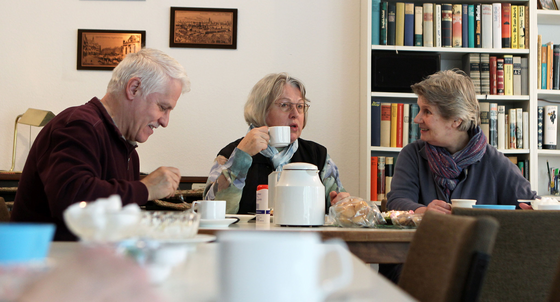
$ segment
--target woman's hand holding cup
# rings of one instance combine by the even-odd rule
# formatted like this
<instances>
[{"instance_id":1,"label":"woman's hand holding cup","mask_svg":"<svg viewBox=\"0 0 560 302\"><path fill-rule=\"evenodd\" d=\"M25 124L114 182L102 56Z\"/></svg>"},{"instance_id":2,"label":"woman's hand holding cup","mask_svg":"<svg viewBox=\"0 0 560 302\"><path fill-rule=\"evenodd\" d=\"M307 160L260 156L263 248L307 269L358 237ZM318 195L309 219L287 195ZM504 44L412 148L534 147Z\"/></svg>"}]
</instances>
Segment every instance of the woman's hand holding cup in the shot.
<instances>
[{"instance_id":1,"label":"woman's hand holding cup","mask_svg":"<svg viewBox=\"0 0 560 302\"><path fill-rule=\"evenodd\" d=\"M264 126L263 127L255 128L251 129L245 136L238 145L237 148L243 151L251 156L255 155L268 147L268 142L270 138L268 132L268 127Z\"/></svg>"}]
</instances>

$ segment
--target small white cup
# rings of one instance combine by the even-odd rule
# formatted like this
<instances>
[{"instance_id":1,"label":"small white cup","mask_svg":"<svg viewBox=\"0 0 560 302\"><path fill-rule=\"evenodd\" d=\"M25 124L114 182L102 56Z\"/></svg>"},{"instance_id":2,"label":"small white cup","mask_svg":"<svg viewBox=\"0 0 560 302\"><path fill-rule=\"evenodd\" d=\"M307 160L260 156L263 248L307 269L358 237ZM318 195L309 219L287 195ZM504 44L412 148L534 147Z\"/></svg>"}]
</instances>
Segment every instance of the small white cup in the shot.
<instances>
[{"instance_id":1,"label":"small white cup","mask_svg":"<svg viewBox=\"0 0 560 302\"><path fill-rule=\"evenodd\" d=\"M476 204L477 200L473 199L451 199L451 202L453 207L464 208L472 208L472 206Z\"/></svg>"},{"instance_id":2,"label":"small white cup","mask_svg":"<svg viewBox=\"0 0 560 302\"><path fill-rule=\"evenodd\" d=\"M296 301L317 302L324 301L329 294L348 285L352 281L353 267L350 253L340 244L322 244L318 233L271 232L253 231L226 231L218 233L218 244L219 291L220 297L217 301L228 302L242 301L249 302L258 302L262 301L273 302ZM334 265L339 267L336 274L321 275L321 266Z\"/></svg>"},{"instance_id":3,"label":"small white cup","mask_svg":"<svg viewBox=\"0 0 560 302\"><path fill-rule=\"evenodd\" d=\"M290 127L288 126L273 126L268 128L269 135L270 137L269 144L274 147L284 147L289 145L290 143Z\"/></svg>"},{"instance_id":4,"label":"small white cup","mask_svg":"<svg viewBox=\"0 0 560 302\"><path fill-rule=\"evenodd\" d=\"M192 206L193 210L195 210L201 215L201 219L209 219L216 220L225 219L226 205L226 200L200 200L198 201L193 201Z\"/></svg>"}]
</instances>

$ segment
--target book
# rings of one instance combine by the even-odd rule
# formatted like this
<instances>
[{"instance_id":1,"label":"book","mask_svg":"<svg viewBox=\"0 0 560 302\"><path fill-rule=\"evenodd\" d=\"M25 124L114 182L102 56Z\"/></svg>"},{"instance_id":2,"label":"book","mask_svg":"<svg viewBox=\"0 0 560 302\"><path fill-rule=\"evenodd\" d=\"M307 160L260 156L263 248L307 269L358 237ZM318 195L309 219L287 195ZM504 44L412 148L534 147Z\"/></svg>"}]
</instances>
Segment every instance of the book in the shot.
<instances>
[{"instance_id":1,"label":"book","mask_svg":"<svg viewBox=\"0 0 560 302\"><path fill-rule=\"evenodd\" d=\"M538 106L537 109L537 148L539 149L543 149L543 142L544 136L543 138L544 130L543 131L544 123L544 107L542 106Z\"/></svg>"},{"instance_id":2,"label":"book","mask_svg":"<svg viewBox=\"0 0 560 302\"><path fill-rule=\"evenodd\" d=\"M481 94L486 95L490 94L490 55L487 53L483 54L480 54L480 88Z\"/></svg>"},{"instance_id":3,"label":"book","mask_svg":"<svg viewBox=\"0 0 560 302\"><path fill-rule=\"evenodd\" d=\"M547 89L547 59L548 57L547 52L547 48L546 44L544 44L540 47L541 49L541 89Z\"/></svg>"},{"instance_id":4,"label":"book","mask_svg":"<svg viewBox=\"0 0 560 302\"><path fill-rule=\"evenodd\" d=\"M526 29L526 21L525 6L519 4L518 9L518 48L521 49L525 49Z\"/></svg>"},{"instance_id":5,"label":"book","mask_svg":"<svg viewBox=\"0 0 560 302\"><path fill-rule=\"evenodd\" d=\"M527 159L525 159L523 160L524 164L524 169L525 167L524 172L525 172L524 177L528 180L530 180L529 165L529 160Z\"/></svg>"},{"instance_id":6,"label":"book","mask_svg":"<svg viewBox=\"0 0 560 302\"><path fill-rule=\"evenodd\" d=\"M381 146L380 142L381 120L381 104L379 101L373 100L371 106L371 146Z\"/></svg>"},{"instance_id":7,"label":"book","mask_svg":"<svg viewBox=\"0 0 560 302\"><path fill-rule=\"evenodd\" d=\"M385 157L383 156L378 156L378 166L377 187L377 191L378 195L377 200L381 200L385 199L385 191L386 187L385 182Z\"/></svg>"},{"instance_id":8,"label":"book","mask_svg":"<svg viewBox=\"0 0 560 302\"><path fill-rule=\"evenodd\" d=\"M388 2L386 1L382 1L381 3L380 16L380 45L387 45L387 38L388 18Z\"/></svg>"},{"instance_id":9,"label":"book","mask_svg":"<svg viewBox=\"0 0 560 302\"><path fill-rule=\"evenodd\" d=\"M391 103L381 103L381 112L380 135L380 146L385 147L389 147L391 146L390 142L391 134Z\"/></svg>"},{"instance_id":10,"label":"book","mask_svg":"<svg viewBox=\"0 0 560 302\"><path fill-rule=\"evenodd\" d=\"M489 61L490 59L490 94L493 95L497 95L497 57L495 56L490 56Z\"/></svg>"},{"instance_id":11,"label":"book","mask_svg":"<svg viewBox=\"0 0 560 302\"><path fill-rule=\"evenodd\" d=\"M414 7L414 3L405 3L404 10L404 46L414 46L414 13L415 15Z\"/></svg>"},{"instance_id":12,"label":"book","mask_svg":"<svg viewBox=\"0 0 560 302\"><path fill-rule=\"evenodd\" d=\"M553 74L552 70L553 70L553 42L549 42L545 45L547 45L547 89L551 90L552 88Z\"/></svg>"},{"instance_id":13,"label":"book","mask_svg":"<svg viewBox=\"0 0 560 302\"><path fill-rule=\"evenodd\" d=\"M537 89L541 89L542 85L542 66L541 62L542 54L542 46L541 48L542 42L542 35L538 35L537 40L537 85Z\"/></svg>"},{"instance_id":14,"label":"book","mask_svg":"<svg viewBox=\"0 0 560 302\"><path fill-rule=\"evenodd\" d=\"M496 84L497 90L497 95L504 95L504 59L502 58L498 58L497 61L497 65L496 69L497 69L496 73L497 77L497 86Z\"/></svg>"},{"instance_id":15,"label":"book","mask_svg":"<svg viewBox=\"0 0 560 302\"><path fill-rule=\"evenodd\" d=\"M517 5L511 5L511 48L514 49L518 49L519 39L518 31L519 27L518 22L519 22L518 7Z\"/></svg>"},{"instance_id":16,"label":"book","mask_svg":"<svg viewBox=\"0 0 560 302\"><path fill-rule=\"evenodd\" d=\"M522 56L521 61L521 94L523 95L527 95L529 94L528 89L528 84L529 80L528 73L528 58Z\"/></svg>"},{"instance_id":17,"label":"book","mask_svg":"<svg viewBox=\"0 0 560 302\"><path fill-rule=\"evenodd\" d=\"M385 167L385 186L386 184L385 193L385 197L391 190L391 184L394 173L394 170L393 157L386 157L385 160L386 160Z\"/></svg>"},{"instance_id":18,"label":"book","mask_svg":"<svg viewBox=\"0 0 560 302\"><path fill-rule=\"evenodd\" d=\"M423 7L421 6L415 6L414 9L414 46L423 46Z\"/></svg>"},{"instance_id":19,"label":"book","mask_svg":"<svg viewBox=\"0 0 560 302\"><path fill-rule=\"evenodd\" d=\"M492 4L481 4L481 43L482 48L493 48L493 37L492 33L493 25L493 15L492 10L493 12Z\"/></svg>"},{"instance_id":20,"label":"book","mask_svg":"<svg viewBox=\"0 0 560 302\"><path fill-rule=\"evenodd\" d=\"M475 6L474 4L475 10L475 26L474 24L475 30L475 34L474 47L477 48L481 48L482 46L482 24L481 20L482 14L482 5L480 4L476 4Z\"/></svg>"},{"instance_id":21,"label":"book","mask_svg":"<svg viewBox=\"0 0 560 302\"><path fill-rule=\"evenodd\" d=\"M392 103L391 106L391 118L390 139L390 147L397 147L397 130L398 124L397 126L398 120L398 104L396 103Z\"/></svg>"},{"instance_id":22,"label":"book","mask_svg":"<svg viewBox=\"0 0 560 302\"><path fill-rule=\"evenodd\" d=\"M497 49L501 49L502 47L502 14L501 10L502 8L501 3L493 3L492 6L493 10L492 11L492 36L493 34L492 42L493 48Z\"/></svg>"},{"instance_id":23,"label":"book","mask_svg":"<svg viewBox=\"0 0 560 302\"><path fill-rule=\"evenodd\" d=\"M410 118L410 104L404 104L403 107L403 118L402 139L402 147L405 147L409 142L409 138Z\"/></svg>"},{"instance_id":24,"label":"book","mask_svg":"<svg viewBox=\"0 0 560 302\"><path fill-rule=\"evenodd\" d=\"M481 94L481 84L480 80L481 76L480 71L480 55L477 53L471 53L463 55L463 70L471 79L474 85L475 93Z\"/></svg>"},{"instance_id":25,"label":"book","mask_svg":"<svg viewBox=\"0 0 560 302\"><path fill-rule=\"evenodd\" d=\"M468 47L473 48L475 47L475 5L468 5L467 7L468 13L467 11L468 25Z\"/></svg>"},{"instance_id":26,"label":"book","mask_svg":"<svg viewBox=\"0 0 560 302\"><path fill-rule=\"evenodd\" d=\"M372 0L372 23L371 21L372 29L372 45L379 45L380 43L380 27L381 21L380 6L380 0Z\"/></svg>"},{"instance_id":27,"label":"book","mask_svg":"<svg viewBox=\"0 0 560 302\"><path fill-rule=\"evenodd\" d=\"M552 89L556 90L560 90L560 60L559 62L560 56L560 44L554 44L553 47L553 65L552 72L553 76L552 85Z\"/></svg>"},{"instance_id":28,"label":"book","mask_svg":"<svg viewBox=\"0 0 560 302\"><path fill-rule=\"evenodd\" d=\"M524 12L525 16L524 21L525 28L524 32L525 40L524 45L525 43L525 48L523 49L528 49L530 44L530 37L529 33L530 31L529 12L530 11L529 6L524 6Z\"/></svg>"},{"instance_id":29,"label":"book","mask_svg":"<svg viewBox=\"0 0 560 302\"><path fill-rule=\"evenodd\" d=\"M505 114L504 124L505 134L505 149L509 149L510 141L510 135L509 126L510 128L509 121L509 115L507 114ZM507 110L506 112L508 112Z\"/></svg>"},{"instance_id":30,"label":"book","mask_svg":"<svg viewBox=\"0 0 560 302\"><path fill-rule=\"evenodd\" d=\"M460 4L453 4L452 9L452 43L453 47L462 47L462 5Z\"/></svg>"},{"instance_id":31,"label":"book","mask_svg":"<svg viewBox=\"0 0 560 302\"><path fill-rule=\"evenodd\" d=\"M479 102L480 110L480 116L481 126L480 124L481 129L486 137L487 144L488 142L489 144L490 130L489 126L490 110L490 103L486 102Z\"/></svg>"},{"instance_id":32,"label":"book","mask_svg":"<svg viewBox=\"0 0 560 302\"><path fill-rule=\"evenodd\" d=\"M442 8L441 4L435 4L434 7L434 23L433 21L434 27L434 46L437 47L442 47Z\"/></svg>"},{"instance_id":33,"label":"book","mask_svg":"<svg viewBox=\"0 0 560 302\"><path fill-rule=\"evenodd\" d=\"M557 106L549 105L544 107L544 115L543 117L544 121L543 132L544 130L543 141L543 149L556 149L557 141L558 116Z\"/></svg>"},{"instance_id":34,"label":"book","mask_svg":"<svg viewBox=\"0 0 560 302\"><path fill-rule=\"evenodd\" d=\"M376 156L371 156L371 175L370 184L371 182L370 189L370 197L371 201L376 201L378 200L377 187L378 179L377 181L378 171L378 157Z\"/></svg>"},{"instance_id":35,"label":"book","mask_svg":"<svg viewBox=\"0 0 560 302\"><path fill-rule=\"evenodd\" d=\"M529 129L528 112L522 112L522 123L523 127L522 132L522 137L524 138L522 148L525 149L529 149Z\"/></svg>"},{"instance_id":36,"label":"book","mask_svg":"<svg viewBox=\"0 0 560 302\"><path fill-rule=\"evenodd\" d=\"M517 144L516 137L517 139L516 130L517 116L516 118L517 111L515 108L511 108L510 110L509 108L509 149L517 149Z\"/></svg>"},{"instance_id":37,"label":"book","mask_svg":"<svg viewBox=\"0 0 560 302\"><path fill-rule=\"evenodd\" d=\"M490 135L489 140L489 144L497 149L498 145L498 129L497 125L498 119L498 104L496 103L490 103L489 120L489 133Z\"/></svg>"},{"instance_id":38,"label":"book","mask_svg":"<svg viewBox=\"0 0 560 302\"><path fill-rule=\"evenodd\" d=\"M393 3L388 3L387 27L387 45L396 45L396 5Z\"/></svg>"},{"instance_id":39,"label":"book","mask_svg":"<svg viewBox=\"0 0 560 302\"><path fill-rule=\"evenodd\" d=\"M505 149L506 147L506 143L505 112L505 106L500 105L499 107L498 105L497 127L498 146L496 147L499 149Z\"/></svg>"},{"instance_id":40,"label":"book","mask_svg":"<svg viewBox=\"0 0 560 302\"><path fill-rule=\"evenodd\" d=\"M518 168L519 168L522 175L524 176L526 172L525 171L524 166L524 162L521 160L520 159L517 163Z\"/></svg>"},{"instance_id":41,"label":"book","mask_svg":"<svg viewBox=\"0 0 560 302\"><path fill-rule=\"evenodd\" d=\"M521 57L519 56L513 56L513 95L521 95L522 82L521 77Z\"/></svg>"},{"instance_id":42,"label":"book","mask_svg":"<svg viewBox=\"0 0 560 302\"><path fill-rule=\"evenodd\" d=\"M403 146L403 135L404 115L404 111L403 113L404 108L403 103L398 103L397 106L397 121L396 128L397 126L396 133L396 147L402 148Z\"/></svg>"},{"instance_id":43,"label":"book","mask_svg":"<svg viewBox=\"0 0 560 302\"><path fill-rule=\"evenodd\" d=\"M453 38L452 27L453 14L452 5L450 4L441 4L442 14L441 12L442 17L441 21L442 31L442 47L452 47L452 42Z\"/></svg>"},{"instance_id":44,"label":"book","mask_svg":"<svg viewBox=\"0 0 560 302\"><path fill-rule=\"evenodd\" d=\"M424 3L423 6L423 47L434 47L434 20L433 16L434 8L434 3Z\"/></svg>"},{"instance_id":45,"label":"book","mask_svg":"<svg viewBox=\"0 0 560 302\"><path fill-rule=\"evenodd\" d=\"M416 104L410 104L410 113L409 117L410 121L409 138L409 143L411 143L419 139L419 126L418 124L414 122L414 117L415 118L419 111L419 106Z\"/></svg>"},{"instance_id":46,"label":"book","mask_svg":"<svg viewBox=\"0 0 560 302\"><path fill-rule=\"evenodd\" d=\"M502 48L511 48L511 3L502 3L502 37Z\"/></svg>"},{"instance_id":47,"label":"book","mask_svg":"<svg viewBox=\"0 0 560 302\"><path fill-rule=\"evenodd\" d=\"M400 46L404 46L404 41L405 19L405 4L402 2L397 2L396 5L396 17L395 21L396 25L396 36L395 45Z\"/></svg>"},{"instance_id":48,"label":"book","mask_svg":"<svg viewBox=\"0 0 560 302\"><path fill-rule=\"evenodd\" d=\"M516 108L516 119L517 117L516 124L516 148L519 149L523 149L524 142L523 131L523 113L522 108Z\"/></svg>"},{"instance_id":49,"label":"book","mask_svg":"<svg viewBox=\"0 0 560 302\"><path fill-rule=\"evenodd\" d=\"M469 46L468 41L469 43L469 33L468 14L468 4L462 4L462 19L461 17L462 23L462 47L464 47L468 48Z\"/></svg>"},{"instance_id":50,"label":"book","mask_svg":"<svg viewBox=\"0 0 560 302\"><path fill-rule=\"evenodd\" d=\"M504 55L504 94L507 95L513 95L513 56L511 55Z\"/></svg>"}]
</instances>

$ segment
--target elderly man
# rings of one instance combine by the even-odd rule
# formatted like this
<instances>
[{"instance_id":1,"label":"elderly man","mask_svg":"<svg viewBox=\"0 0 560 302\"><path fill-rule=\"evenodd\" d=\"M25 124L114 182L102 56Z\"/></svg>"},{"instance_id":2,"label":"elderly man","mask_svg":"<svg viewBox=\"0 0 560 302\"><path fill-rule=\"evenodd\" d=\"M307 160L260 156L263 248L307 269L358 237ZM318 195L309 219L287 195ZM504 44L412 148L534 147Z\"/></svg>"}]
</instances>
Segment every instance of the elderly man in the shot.
<instances>
[{"instance_id":1,"label":"elderly man","mask_svg":"<svg viewBox=\"0 0 560 302\"><path fill-rule=\"evenodd\" d=\"M174 59L158 50L143 49L137 53L129 54L114 70L105 95L101 100L95 97L83 105L66 109L49 122L39 134L34 142L23 170L10 220L18 222L51 222L57 225L55 240L76 240L63 221L63 212L69 205L81 201L91 201L114 194L121 195L123 205L133 203L143 205L149 200L167 197L174 193L180 181L180 170L172 167L160 167L141 180L139 176L139 158L135 149L138 142L144 143L157 127L168 125L170 113L174 108L181 94L190 90L190 83L184 68Z\"/></svg>"}]
</instances>

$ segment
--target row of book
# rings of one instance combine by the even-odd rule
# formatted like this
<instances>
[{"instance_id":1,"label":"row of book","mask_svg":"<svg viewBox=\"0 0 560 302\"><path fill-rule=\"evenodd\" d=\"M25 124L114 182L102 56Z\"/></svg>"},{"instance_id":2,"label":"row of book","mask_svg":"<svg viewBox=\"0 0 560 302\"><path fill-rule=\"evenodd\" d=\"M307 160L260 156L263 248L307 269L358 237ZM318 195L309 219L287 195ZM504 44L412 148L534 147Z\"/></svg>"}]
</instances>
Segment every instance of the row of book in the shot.
<instances>
[{"instance_id":1,"label":"row of book","mask_svg":"<svg viewBox=\"0 0 560 302\"><path fill-rule=\"evenodd\" d=\"M537 87L540 89L547 89L560 90L560 44L553 44L553 42L549 42L545 44L542 44L542 36L538 35L537 45L539 46L537 52Z\"/></svg>"},{"instance_id":2,"label":"row of book","mask_svg":"<svg viewBox=\"0 0 560 302\"><path fill-rule=\"evenodd\" d=\"M518 166L523 177L529 180L529 160L527 159L520 159L518 160L517 156L507 156L512 162L513 163Z\"/></svg>"},{"instance_id":3,"label":"row of book","mask_svg":"<svg viewBox=\"0 0 560 302\"><path fill-rule=\"evenodd\" d=\"M487 138L488 143L498 149L529 149L529 130L528 112L523 112L522 108L512 108L507 111L505 106L499 105L497 103L479 102L480 107L481 129Z\"/></svg>"},{"instance_id":4,"label":"row of book","mask_svg":"<svg viewBox=\"0 0 560 302\"><path fill-rule=\"evenodd\" d=\"M537 106L537 145L538 149L557 149L558 116L558 106L552 105L547 106Z\"/></svg>"},{"instance_id":5,"label":"row of book","mask_svg":"<svg viewBox=\"0 0 560 302\"><path fill-rule=\"evenodd\" d=\"M377 0L372 0L372 45L379 45L416 46L431 47L451 47L527 49L529 44L529 19L528 6L505 3L479 4L448 4L424 3L420 6L413 3L398 2L394 3Z\"/></svg>"},{"instance_id":6,"label":"row of book","mask_svg":"<svg viewBox=\"0 0 560 302\"><path fill-rule=\"evenodd\" d=\"M391 183L394 172L394 157L377 156L371 156L371 178L370 195L371 201L381 201L385 199L390 190Z\"/></svg>"},{"instance_id":7,"label":"row of book","mask_svg":"<svg viewBox=\"0 0 560 302\"><path fill-rule=\"evenodd\" d=\"M528 58L519 56L510 55L496 56L488 54L482 54L472 53L463 55L463 69L471 78L474 84L476 93L486 95L528 95Z\"/></svg>"},{"instance_id":8,"label":"row of book","mask_svg":"<svg viewBox=\"0 0 560 302\"><path fill-rule=\"evenodd\" d=\"M371 145L385 147L403 147L419 138L420 134L418 124L413 122L414 117L418 114L419 108L417 104L391 103L381 103L377 100L373 100L371 107L371 120L372 124L371 133Z\"/></svg>"}]
</instances>

